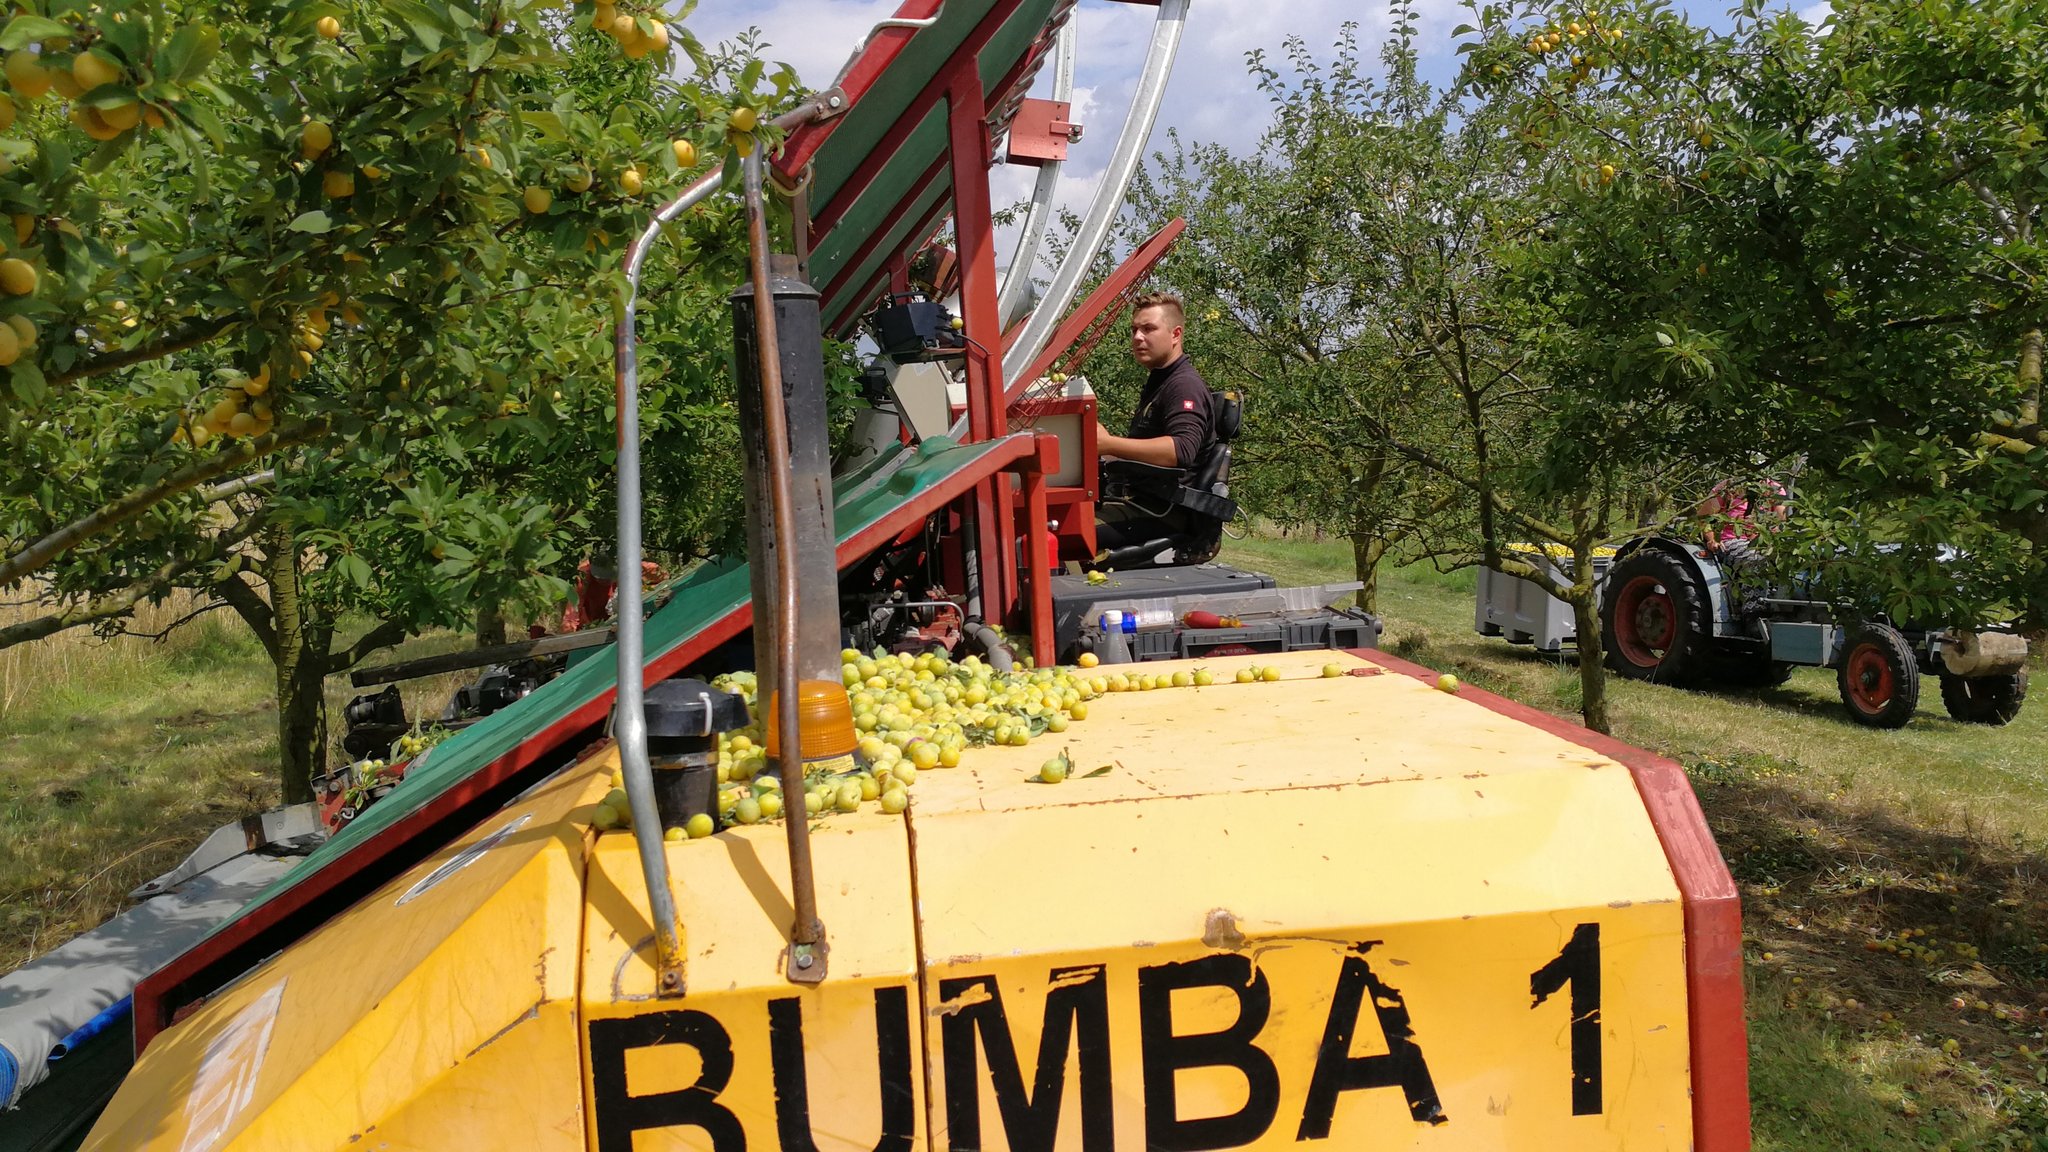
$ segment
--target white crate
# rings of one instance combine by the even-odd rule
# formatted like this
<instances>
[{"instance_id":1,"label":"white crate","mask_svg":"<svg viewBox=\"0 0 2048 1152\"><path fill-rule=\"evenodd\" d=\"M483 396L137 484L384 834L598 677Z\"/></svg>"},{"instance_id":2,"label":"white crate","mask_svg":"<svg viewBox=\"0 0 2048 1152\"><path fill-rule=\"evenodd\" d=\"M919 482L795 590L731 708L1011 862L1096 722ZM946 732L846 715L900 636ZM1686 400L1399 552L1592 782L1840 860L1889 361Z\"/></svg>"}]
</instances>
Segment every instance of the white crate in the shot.
<instances>
[{"instance_id":1,"label":"white crate","mask_svg":"<svg viewBox=\"0 0 2048 1152\"><path fill-rule=\"evenodd\" d=\"M1475 618L1475 629L1482 635L1506 637L1512 643L1531 645L1540 651L1555 653L1576 640L1576 626L1572 608L1529 580L1505 575L1483 567L1478 572ZM1549 568L1562 579L1570 579L1570 559L1548 557L1538 553L1512 553L1513 558ZM1610 559L1596 556L1594 560L1596 578L1603 578Z\"/></svg>"}]
</instances>

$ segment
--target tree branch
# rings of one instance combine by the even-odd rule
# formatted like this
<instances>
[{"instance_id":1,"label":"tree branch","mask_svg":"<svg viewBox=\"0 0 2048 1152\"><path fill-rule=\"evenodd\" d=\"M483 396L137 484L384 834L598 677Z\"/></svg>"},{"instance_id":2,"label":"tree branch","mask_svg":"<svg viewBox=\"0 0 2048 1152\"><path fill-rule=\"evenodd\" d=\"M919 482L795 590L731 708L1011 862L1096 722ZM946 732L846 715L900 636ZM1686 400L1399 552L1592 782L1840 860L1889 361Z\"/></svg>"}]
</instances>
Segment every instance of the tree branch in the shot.
<instances>
[{"instance_id":1,"label":"tree branch","mask_svg":"<svg viewBox=\"0 0 2048 1152\"><path fill-rule=\"evenodd\" d=\"M135 348L114 352L75 364L70 369L48 375L49 384L57 384L102 374L135 364L149 362L214 340L234 327L252 319L246 315L234 314L197 321L173 332L157 342L140 345Z\"/></svg>"},{"instance_id":2,"label":"tree branch","mask_svg":"<svg viewBox=\"0 0 2048 1152\"><path fill-rule=\"evenodd\" d=\"M216 595L235 609L263 645L275 663L277 655L277 636L272 622L270 606L253 588L235 574L213 586Z\"/></svg>"},{"instance_id":3,"label":"tree branch","mask_svg":"<svg viewBox=\"0 0 2048 1152\"><path fill-rule=\"evenodd\" d=\"M293 427L244 441L216 455L190 465L147 488L132 493L85 516L48 535L0 563L0 587L7 586L36 571L66 550L135 518L162 501L242 467L272 452L306 443L325 435L330 426L323 417Z\"/></svg>"},{"instance_id":4,"label":"tree branch","mask_svg":"<svg viewBox=\"0 0 2048 1152\"><path fill-rule=\"evenodd\" d=\"M130 630L124 627L121 631L121 635L142 639L161 641L178 628L204 614L229 606L225 601L212 598L157 632L139 632Z\"/></svg>"},{"instance_id":5,"label":"tree branch","mask_svg":"<svg viewBox=\"0 0 2048 1152\"><path fill-rule=\"evenodd\" d=\"M164 564L136 583L114 595L0 629L0 650L83 625L115 618L130 612L144 599L168 588L173 580L199 566L219 560L255 532L265 518L260 513L245 520L234 529L214 538L212 548L202 555L177 559Z\"/></svg>"},{"instance_id":6,"label":"tree branch","mask_svg":"<svg viewBox=\"0 0 2048 1152\"><path fill-rule=\"evenodd\" d=\"M404 625L391 621L384 621L360 638L350 647L337 653L322 655L322 675L331 675L351 669L375 651L396 645L406 638L408 631Z\"/></svg>"},{"instance_id":7,"label":"tree branch","mask_svg":"<svg viewBox=\"0 0 2048 1152\"><path fill-rule=\"evenodd\" d=\"M209 505L254 488L267 486L275 481L275 470L262 470L201 491L200 498Z\"/></svg>"}]
</instances>

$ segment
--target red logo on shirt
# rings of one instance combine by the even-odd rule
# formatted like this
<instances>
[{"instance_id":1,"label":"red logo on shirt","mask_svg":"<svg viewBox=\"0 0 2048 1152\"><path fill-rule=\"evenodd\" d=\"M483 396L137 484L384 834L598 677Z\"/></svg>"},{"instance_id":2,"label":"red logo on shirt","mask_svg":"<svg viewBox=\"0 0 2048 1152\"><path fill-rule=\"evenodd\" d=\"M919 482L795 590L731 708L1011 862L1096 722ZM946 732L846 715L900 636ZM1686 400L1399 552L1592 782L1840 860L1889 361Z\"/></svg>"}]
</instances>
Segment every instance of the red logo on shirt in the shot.
<instances>
[{"instance_id":1,"label":"red logo on shirt","mask_svg":"<svg viewBox=\"0 0 2048 1152\"><path fill-rule=\"evenodd\" d=\"M1182 401L1184 410L1192 410L1195 406L1192 399Z\"/></svg>"}]
</instances>

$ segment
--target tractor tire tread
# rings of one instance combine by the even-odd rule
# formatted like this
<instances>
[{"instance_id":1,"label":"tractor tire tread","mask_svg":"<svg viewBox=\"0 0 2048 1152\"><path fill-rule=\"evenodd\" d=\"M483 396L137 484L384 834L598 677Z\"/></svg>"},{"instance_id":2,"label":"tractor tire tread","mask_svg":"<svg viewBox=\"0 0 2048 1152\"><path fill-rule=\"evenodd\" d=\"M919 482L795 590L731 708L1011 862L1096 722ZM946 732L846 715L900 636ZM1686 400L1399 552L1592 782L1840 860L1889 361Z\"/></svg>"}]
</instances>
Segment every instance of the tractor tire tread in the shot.
<instances>
[{"instance_id":1,"label":"tractor tire tread","mask_svg":"<svg viewBox=\"0 0 2048 1152\"><path fill-rule=\"evenodd\" d=\"M1905 725L1917 709L1920 692L1919 666L1909 643L1895 628L1883 623L1864 623L1849 630L1837 670L1838 692L1853 721L1865 726L1882 729L1895 729ZM1857 651L1867 646L1875 646L1890 667L1894 684L1892 695L1877 712L1868 711L1856 703L1850 679L1852 658Z\"/></svg>"},{"instance_id":2,"label":"tractor tire tread","mask_svg":"<svg viewBox=\"0 0 2048 1152\"><path fill-rule=\"evenodd\" d=\"M1969 678L1943 672L1940 677L1943 704L1949 715L1957 721L1998 726L2008 724L2019 715L2026 696L2028 679L2024 670L2014 674Z\"/></svg>"},{"instance_id":3,"label":"tractor tire tread","mask_svg":"<svg viewBox=\"0 0 2048 1152\"><path fill-rule=\"evenodd\" d=\"M1605 665L1613 672L1626 679L1683 687L1697 684L1712 673L1713 657L1705 592L1701 582L1686 561L1660 548L1644 547L1618 560L1603 578L1600 614ZM1616 642L1615 611L1619 590L1642 575L1656 577L1670 595L1681 628L1656 665L1639 665L1625 656Z\"/></svg>"}]
</instances>

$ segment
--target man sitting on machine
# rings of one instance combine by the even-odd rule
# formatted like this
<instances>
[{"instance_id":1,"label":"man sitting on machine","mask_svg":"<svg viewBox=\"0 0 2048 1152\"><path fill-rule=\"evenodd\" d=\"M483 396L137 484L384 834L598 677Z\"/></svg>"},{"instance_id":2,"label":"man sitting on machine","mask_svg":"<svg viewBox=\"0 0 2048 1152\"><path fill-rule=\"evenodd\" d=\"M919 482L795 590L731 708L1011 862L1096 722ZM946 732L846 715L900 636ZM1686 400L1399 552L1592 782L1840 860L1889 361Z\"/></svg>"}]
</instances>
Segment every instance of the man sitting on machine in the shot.
<instances>
[{"instance_id":1,"label":"man sitting on machine","mask_svg":"<svg viewBox=\"0 0 2048 1152\"><path fill-rule=\"evenodd\" d=\"M1183 350L1185 321L1182 301L1172 293L1154 292L1138 296L1132 314L1132 352L1149 373L1126 436L1117 436L1098 426L1097 442L1103 463L1096 567L1125 568L1196 564L1213 559L1220 545L1222 525L1235 516L1236 505L1227 498L1228 441L1235 436L1240 414L1234 395L1212 392Z\"/></svg>"}]
</instances>

